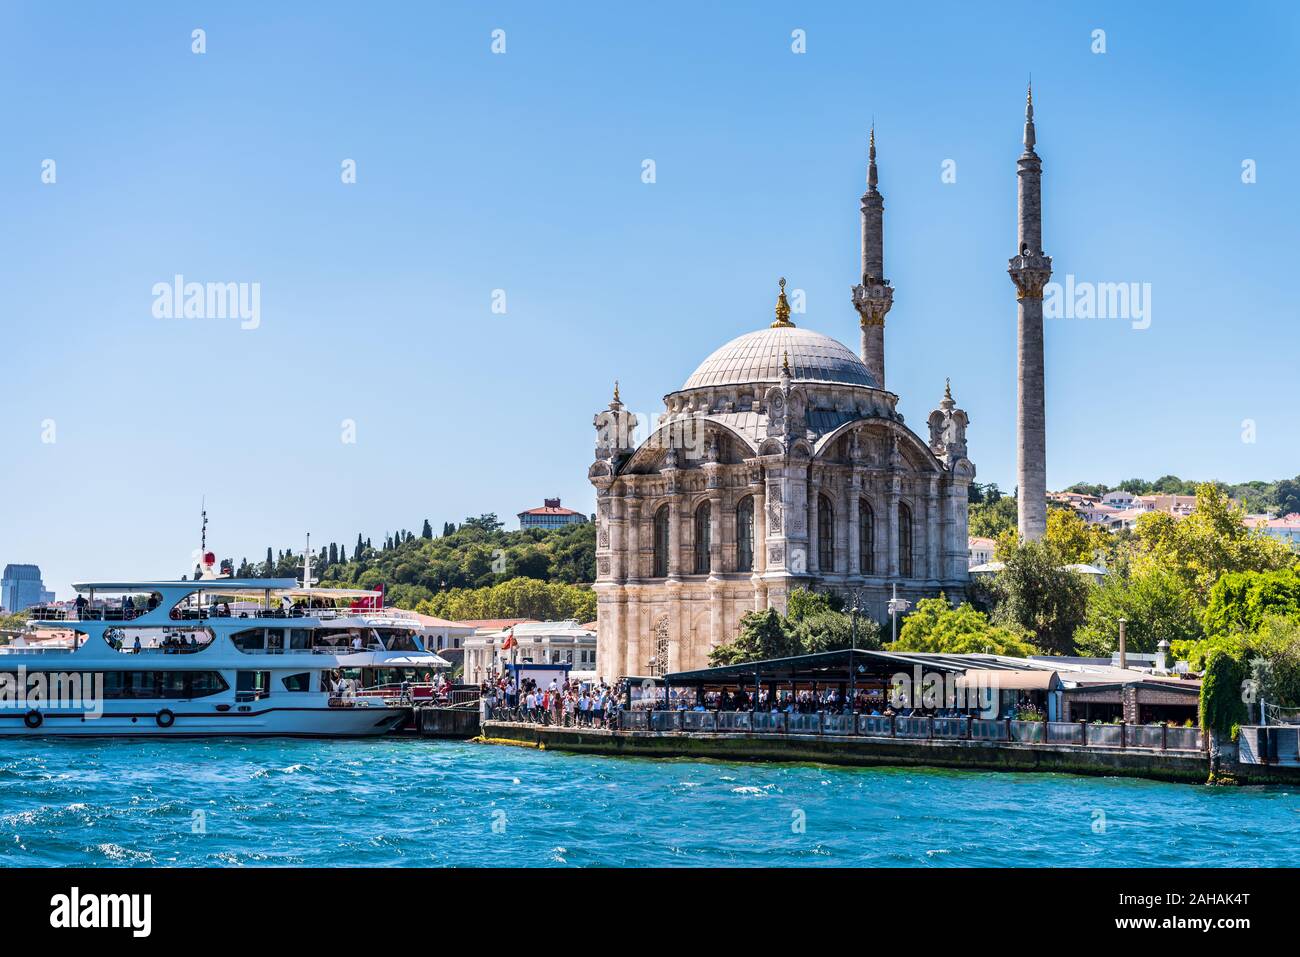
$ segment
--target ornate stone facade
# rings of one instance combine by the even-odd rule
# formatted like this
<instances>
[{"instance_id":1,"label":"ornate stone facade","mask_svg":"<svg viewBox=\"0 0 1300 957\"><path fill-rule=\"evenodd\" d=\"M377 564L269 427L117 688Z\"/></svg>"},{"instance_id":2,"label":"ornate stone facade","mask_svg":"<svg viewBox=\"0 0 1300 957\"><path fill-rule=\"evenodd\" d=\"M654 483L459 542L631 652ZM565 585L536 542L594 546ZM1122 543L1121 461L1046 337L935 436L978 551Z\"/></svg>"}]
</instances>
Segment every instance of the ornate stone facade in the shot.
<instances>
[{"instance_id":1,"label":"ornate stone facade","mask_svg":"<svg viewBox=\"0 0 1300 957\"><path fill-rule=\"evenodd\" d=\"M783 611L791 589L858 590L873 617L883 621L892 587L910 601L945 591L960 595L967 583L967 488L976 472L966 452L967 415L955 406L950 391L929 418L929 442L910 430L877 376L875 345L864 340L862 357L828 336L794 326L782 281L774 323L726 344L706 359L680 390L670 393L652 433L637 442L636 422L617 396L596 418L596 458L588 473L597 493L598 672L607 678L664 673L707 666L709 650L735 637L743 614L770 607ZM879 207L863 198L864 277L854 292L854 304L883 297ZM882 334L878 368L883 375L883 318L887 308L878 310ZM873 141L869 194L876 193Z\"/></svg>"}]
</instances>

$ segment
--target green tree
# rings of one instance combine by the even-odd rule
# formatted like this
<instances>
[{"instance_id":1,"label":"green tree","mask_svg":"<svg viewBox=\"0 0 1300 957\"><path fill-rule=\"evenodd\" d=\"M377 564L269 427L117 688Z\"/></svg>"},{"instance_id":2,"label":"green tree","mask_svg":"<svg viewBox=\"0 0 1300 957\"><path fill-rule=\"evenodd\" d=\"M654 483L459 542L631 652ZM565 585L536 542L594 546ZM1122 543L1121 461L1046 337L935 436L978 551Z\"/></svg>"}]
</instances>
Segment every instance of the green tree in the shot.
<instances>
[{"instance_id":1,"label":"green tree","mask_svg":"<svg viewBox=\"0 0 1300 957\"><path fill-rule=\"evenodd\" d=\"M1035 645L1052 654L1068 655L1074 653L1074 632L1085 619L1089 590L1093 587L1084 576L1061 568L1063 555L1049 541L1019 544L1001 556L1004 564L989 586L994 602L992 619L995 623L1029 632Z\"/></svg>"},{"instance_id":2,"label":"green tree","mask_svg":"<svg viewBox=\"0 0 1300 957\"><path fill-rule=\"evenodd\" d=\"M490 535L501 530L504 526L495 513L485 513L477 517L470 517L465 520L460 527L460 531L482 532Z\"/></svg>"},{"instance_id":3,"label":"green tree","mask_svg":"<svg viewBox=\"0 0 1300 957\"><path fill-rule=\"evenodd\" d=\"M1242 685L1248 672L1243 658L1222 647L1211 652L1206 662L1200 697L1200 724L1202 728L1225 734L1230 733L1233 728L1247 721L1247 711L1242 693Z\"/></svg>"},{"instance_id":4,"label":"green tree","mask_svg":"<svg viewBox=\"0 0 1300 957\"><path fill-rule=\"evenodd\" d=\"M1235 632L1255 633L1270 614L1300 619L1300 574L1295 567L1281 570L1264 572L1230 572L1221 576L1211 589L1203 619L1205 633L1213 635L1226 635Z\"/></svg>"},{"instance_id":5,"label":"green tree","mask_svg":"<svg viewBox=\"0 0 1300 957\"><path fill-rule=\"evenodd\" d=\"M855 636L852 616L848 613L830 610L820 610L805 614L794 626L794 634L801 652L807 654L847 649L854 647L860 650L877 650L882 647L881 624L860 614L857 619Z\"/></svg>"},{"instance_id":6,"label":"green tree","mask_svg":"<svg viewBox=\"0 0 1300 957\"><path fill-rule=\"evenodd\" d=\"M513 577L524 577L547 580L551 577L550 556L546 550L535 545L529 545L511 549L508 555L508 572Z\"/></svg>"},{"instance_id":7,"label":"green tree","mask_svg":"<svg viewBox=\"0 0 1300 957\"><path fill-rule=\"evenodd\" d=\"M837 594L796 587L792 589L787 599L786 616L791 622L797 623L809 615L827 612L837 612L843 609L843 601Z\"/></svg>"},{"instance_id":8,"label":"green tree","mask_svg":"<svg viewBox=\"0 0 1300 957\"><path fill-rule=\"evenodd\" d=\"M1277 513L1284 516L1289 514L1300 513L1300 474L1293 479L1285 479L1276 483L1274 491L1274 502Z\"/></svg>"},{"instance_id":9,"label":"green tree","mask_svg":"<svg viewBox=\"0 0 1300 957\"><path fill-rule=\"evenodd\" d=\"M1129 574L1112 574L1088 592L1085 621L1075 634L1075 643L1079 654L1108 658L1118 647L1118 623L1121 618L1126 619L1126 647L1135 653L1154 653L1161 638L1173 642L1197 642L1203 635L1194 592L1175 574L1157 566L1149 566Z\"/></svg>"},{"instance_id":10,"label":"green tree","mask_svg":"<svg viewBox=\"0 0 1300 957\"><path fill-rule=\"evenodd\" d=\"M710 665L719 666L794 656L802 652L796 636L786 619L774 609L769 608L762 611L746 613L741 619L739 632L736 638L713 649L709 655Z\"/></svg>"},{"instance_id":11,"label":"green tree","mask_svg":"<svg viewBox=\"0 0 1300 957\"><path fill-rule=\"evenodd\" d=\"M997 538L1007 533L1014 533L1017 526L1017 506L1015 497L998 494L997 498L989 500L987 494L984 502L968 505L968 534L975 537Z\"/></svg>"},{"instance_id":12,"label":"green tree","mask_svg":"<svg viewBox=\"0 0 1300 957\"><path fill-rule=\"evenodd\" d=\"M1210 484L1202 484L1197 489L1197 506L1189 515L1180 519L1164 512L1151 512L1139 517L1135 532L1137 547L1135 562L1152 563L1170 568L1195 591L1203 608L1213 586L1222 575L1232 572L1269 571L1288 567L1296 561L1295 553L1285 544L1248 527L1243 523L1244 511L1239 507L1233 507L1221 490Z\"/></svg>"},{"instance_id":13,"label":"green tree","mask_svg":"<svg viewBox=\"0 0 1300 957\"><path fill-rule=\"evenodd\" d=\"M1109 552L1112 542L1109 533L1099 526L1086 524L1072 508L1051 508L1048 512L1045 540L1057 550L1061 564L1093 563Z\"/></svg>"},{"instance_id":14,"label":"green tree","mask_svg":"<svg viewBox=\"0 0 1300 957\"><path fill-rule=\"evenodd\" d=\"M954 609L945 594L935 598L921 599L904 619L898 640L885 645L886 650L962 654L988 653L1020 657L1026 657L1037 652L1028 641L1028 635L1019 629L991 624L988 617L966 602Z\"/></svg>"}]
</instances>

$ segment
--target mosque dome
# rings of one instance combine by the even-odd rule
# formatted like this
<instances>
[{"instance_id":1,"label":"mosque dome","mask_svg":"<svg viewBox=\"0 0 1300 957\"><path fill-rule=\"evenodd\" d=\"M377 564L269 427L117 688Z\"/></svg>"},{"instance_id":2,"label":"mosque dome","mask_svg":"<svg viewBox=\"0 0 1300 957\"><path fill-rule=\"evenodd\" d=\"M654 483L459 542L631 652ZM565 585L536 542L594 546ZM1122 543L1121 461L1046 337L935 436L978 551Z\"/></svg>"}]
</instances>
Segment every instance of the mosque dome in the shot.
<instances>
[{"instance_id":1,"label":"mosque dome","mask_svg":"<svg viewBox=\"0 0 1300 957\"><path fill-rule=\"evenodd\" d=\"M837 340L814 331L785 324L762 329L741 336L722 346L705 359L683 385L683 391L701 388L778 381L787 356L792 379L798 380L839 383L874 388L878 386L868 369L855 353Z\"/></svg>"}]
</instances>

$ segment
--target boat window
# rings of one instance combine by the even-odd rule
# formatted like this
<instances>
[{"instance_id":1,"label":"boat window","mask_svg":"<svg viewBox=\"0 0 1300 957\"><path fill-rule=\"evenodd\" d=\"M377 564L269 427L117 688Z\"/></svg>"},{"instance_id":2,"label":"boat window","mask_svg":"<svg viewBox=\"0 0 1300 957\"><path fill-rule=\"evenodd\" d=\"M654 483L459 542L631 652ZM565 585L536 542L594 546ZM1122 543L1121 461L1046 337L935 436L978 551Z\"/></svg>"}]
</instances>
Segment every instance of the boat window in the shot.
<instances>
[{"instance_id":1,"label":"boat window","mask_svg":"<svg viewBox=\"0 0 1300 957\"><path fill-rule=\"evenodd\" d=\"M303 672L285 676L282 680L282 682L286 690L292 692L305 692L310 690L310 672Z\"/></svg>"},{"instance_id":2,"label":"boat window","mask_svg":"<svg viewBox=\"0 0 1300 957\"><path fill-rule=\"evenodd\" d=\"M237 649L243 652L251 652L265 650L265 628L253 628L234 633L231 638Z\"/></svg>"},{"instance_id":3,"label":"boat window","mask_svg":"<svg viewBox=\"0 0 1300 957\"><path fill-rule=\"evenodd\" d=\"M267 696L270 692L270 671L246 671L242 670L236 672L236 701L250 701Z\"/></svg>"},{"instance_id":4,"label":"boat window","mask_svg":"<svg viewBox=\"0 0 1300 957\"><path fill-rule=\"evenodd\" d=\"M305 650L310 649L312 633L310 629L302 629L296 628L290 630L290 635L289 648L292 650Z\"/></svg>"},{"instance_id":5,"label":"boat window","mask_svg":"<svg viewBox=\"0 0 1300 957\"><path fill-rule=\"evenodd\" d=\"M104 629L103 640L113 649L125 654L187 654L202 651L212 643L214 635L206 627L112 627Z\"/></svg>"},{"instance_id":6,"label":"boat window","mask_svg":"<svg viewBox=\"0 0 1300 957\"><path fill-rule=\"evenodd\" d=\"M369 633L356 629L322 629L314 632L312 641L315 647L336 649L351 648L353 639L360 636L364 643L368 641Z\"/></svg>"},{"instance_id":7,"label":"boat window","mask_svg":"<svg viewBox=\"0 0 1300 957\"><path fill-rule=\"evenodd\" d=\"M283 651L284 645L284 633L282 629L267 629L267 643L266 645L268 653L277 653Z\"/></svg>"},{"instance_id":8,"label":"boat window","mask_svg":"<svg viewBox=\"0 0 1300 957\"><path fill-rule=\"evenodd\" d=\"M423 650L417 642L414 632L392 629L383 629L379 631L379 635L386 649L392 651L419 651Z\"/></svg>"},{"instance_id":9,"label":"boat window","mask_svg":"<svg viewBox=\"0 0 1300 957\"><path fill-rule=\"evenodd\" d=\"M228 685L219 672L169 671L105 671L103 675L103 695L105 699L187 699L207 696L227 690Z\"/></svg>"},{"instance_id":10,"label":"boat window","mask_svg":"<svg viewBox=\"0 0 1300 957\"><path fill-rule=\"evenodd\" d=\"M265 690L269 684L269 671L245 671L241 670L236 673L237 680L236 691Z\"/></svg>"}]
</instances>

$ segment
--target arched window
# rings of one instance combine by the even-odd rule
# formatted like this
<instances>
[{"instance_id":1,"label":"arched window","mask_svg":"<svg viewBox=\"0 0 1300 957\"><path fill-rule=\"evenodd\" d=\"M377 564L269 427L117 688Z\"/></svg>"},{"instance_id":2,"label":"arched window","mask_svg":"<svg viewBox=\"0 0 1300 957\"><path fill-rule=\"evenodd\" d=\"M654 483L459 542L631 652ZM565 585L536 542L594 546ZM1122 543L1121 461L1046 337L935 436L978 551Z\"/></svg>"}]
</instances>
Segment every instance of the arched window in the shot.
<instances>
[{"instance_id":1,"label":"arched window","mask_svg":"<svg viewBox=\"0 0 1300 957\"><path fill-rule=\"evenodd\" d=\"M898 557L899 575L904 578L913 577L913 542L912 519L910 508L904 503L900 502L898 506L898 545L899 553Z\"/></svg>"},{"instance_id":2,"label":"arched window","mask_svg":"<svg viewBox=\"0 0 1300 957\"><path fill-rule=\"evenodd\" d=\"M736 571L753 571L754 543L754 501L753 496L747 496L737 505L736 514Z\"/></svg>"},{"instance_id":3,"label":"arched window","mask_svg":"<svg viewBox=\"0 0 1300 957\"><path fill-rule=\"evenodd\" d=\"M710 503L706 500L696 509L694 520L694 574L706 574L710 572L710 530L711 510Z\"/></svg>"},{"instance_id":4,"label":"arched window","mask_svg":"<svg viewBox=\"0 0 1300 957\"><path fill-rule=\"evenodd\" d=\"M859 563L860 573L865 575L875 574L875 524L873 511L868 501L862 498L859 502Z\"/></svg>"},{"instance_id":5,"label":"arched window","mask_svg":"<svg viewBox=\"0 0 1300 957\"><path fill-rule=\"evenodd\" d=\"M819 568L822 573L834 571L834 542L833 538L834 530L833 512L829 499L822 494L818 499L817 519L818 523L818 552Z\"/></svg>"},{"instance_id":6,"label":"arched window","mask_svg":"<svg viewBox=\"0 0 1300 957\"><path fill-rule=\"evenodd\" d=\"M663 578L668 575L669 523L669 505L663 505L655 513L653 521L653 564L652 577Z\"/></svg>"}]
</instances>

